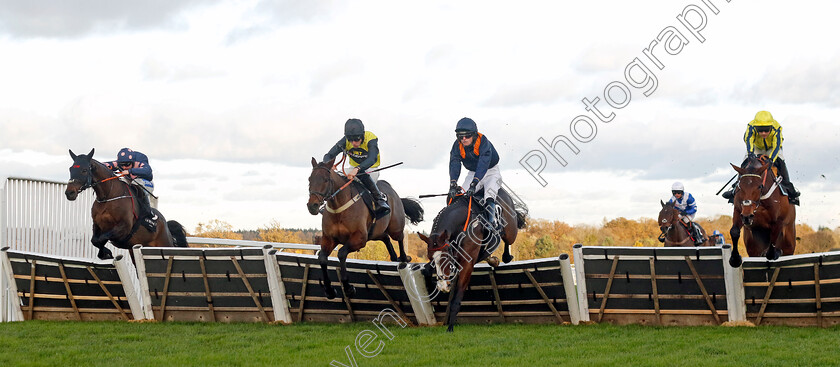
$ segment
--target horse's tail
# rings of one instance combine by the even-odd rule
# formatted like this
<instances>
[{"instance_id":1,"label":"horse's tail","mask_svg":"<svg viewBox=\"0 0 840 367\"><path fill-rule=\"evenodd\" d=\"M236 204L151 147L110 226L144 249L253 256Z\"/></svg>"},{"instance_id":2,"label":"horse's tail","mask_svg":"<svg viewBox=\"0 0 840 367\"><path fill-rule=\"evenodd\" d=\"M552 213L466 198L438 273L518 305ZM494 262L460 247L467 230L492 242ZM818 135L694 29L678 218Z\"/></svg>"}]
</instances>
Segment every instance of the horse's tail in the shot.
<instances>
[{"instance_id":1,"label":"horse's tail","mask_svg":"<svg viewBox=\"0 0 840 367\"><path fill-rule=\"evenodd\" d=\"M417 199L407 198L400 198L404 208L406 218L408 218L411 224L416 225L422 221L423 221L424 210Z\"/></svg>"},{"instance_id":2,"label":"horse's tail","mask_svg":"<svg viewBox=\"0 0 840 367\"><path fill-rule=\"evenodd\" d=\"M186 237L186 233L184 228L181 224L173 220L169 220L171 221L167 221L167 226L170 232L173 237L175 247L188 247L188 245Z\"/></svg>"},{"instance_id":3,"label":"horse's tail","mask_svg":"<svg viewBox=\"0 0 840 367\"><path fill-rule=\"evenodd\" d=\"M528 210L527 206L523 203L516 203L515 207L517 222L517 229L522 229L526 228L528 215Z\"/></svg>"}]
</instances>

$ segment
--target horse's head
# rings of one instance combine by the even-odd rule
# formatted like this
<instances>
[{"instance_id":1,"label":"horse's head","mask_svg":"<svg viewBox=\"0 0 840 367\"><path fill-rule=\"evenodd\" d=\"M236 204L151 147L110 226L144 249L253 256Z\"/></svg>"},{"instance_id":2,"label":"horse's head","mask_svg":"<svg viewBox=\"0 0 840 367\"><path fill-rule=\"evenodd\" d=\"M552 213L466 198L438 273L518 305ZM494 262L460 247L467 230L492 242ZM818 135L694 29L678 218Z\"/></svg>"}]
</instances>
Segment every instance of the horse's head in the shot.
<instances>
[{"instance_id":1,"label":"horse's head","mask_svg":"<svg viewBox=\"0 0 840 367\"><path fill-rule=\"evenodd\" d=\"M309 198L307 204L308 211L313 215L317 215L321 206L326 200L335 190L331 177L331 173L334 162L334 159L328 162L320 163L319 164L313 156L312 163L313 169L309 177Z\"/></svg>"},{"instance_id":2,"label":"horse's head","mask_svg":"<svg viewBox=\"0 0 840 367\"><path fill-rule=\"evenodd\" d=\"M744 169L740 167L730 164L739 175L736 192L733 200L736 210L740 212L741 218L744 224L748 226L752 225L756 212L760 205L763 190L766 182L772 182L772 174L768 169L771 163L750 157Z\"/></svg>"},{"instance_id":3,"label":"horse's head","mask_svg":"<svg viewBox=\"0 0 840 367\"><path fill-rule=\"evenodd\" d=\"M75 200L80 192L92 186L93 184L93 169L91 161L94 153L94 148L86 155L76 155L69 149L69 153L74 162L69 169L70 173L70 178L65 193L67 199L71 201Z\"/></svg>"},{"instance_id":4,"label":"horse's head","mask_svg":"<svg viewBox=\"0 0 840 367\"><path fill-rule=\"evenodd\" d=\"M435 268L438 280L437 287L440 291L449 292L451 286L451 282L455 275L459 265L456 260L452 255L452 247L458 245L453 243L448 239L450 235L446 229L441 233L433 233L428 236L418 233L418 235L427 245L427 255L430 260L430 264Z\"/></svg>"},{"instance_id":5,"label":"horse's head","mask_svg":"<svg viewBox=\"0 0 840 367\"><path fill-rule=\"evenodd\" d=\"M658 218L658 222L660 229L662 233L666 233L669 228L676 224L679 219L678 212L673 202L665 203L661 200L660 201L662 208L659 213Z\"/></svg>"}]
</instances>

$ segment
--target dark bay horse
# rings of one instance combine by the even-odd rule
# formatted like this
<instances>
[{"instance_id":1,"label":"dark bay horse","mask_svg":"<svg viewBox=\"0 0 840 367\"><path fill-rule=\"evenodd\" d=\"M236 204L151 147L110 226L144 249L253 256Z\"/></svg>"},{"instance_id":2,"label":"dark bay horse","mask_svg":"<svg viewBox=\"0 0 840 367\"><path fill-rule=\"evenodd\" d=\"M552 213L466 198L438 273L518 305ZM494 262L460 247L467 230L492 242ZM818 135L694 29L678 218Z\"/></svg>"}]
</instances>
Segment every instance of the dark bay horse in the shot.
<instances>
[{"instance_id":1,"label":"dark bay horse","mask_svg":"<svg viewBox=\"0 0 840 367\"><path fill-rule=\"evenodd\" d=\"M426 243L430 266L435 268L437 276L437 291L450 292L451 284L455 280L455 286L450 297L449 312L446 318L447 332L453 331L458 313L475 264L489 258L501 241L505 242L503 260L506 264L511 261L510 247L514 242L520 229L526 228L527 208L522 204L515 206L512 197L503 189L499 189L497 197L497 203L502 212L497 218L502 226L501 233L490 230L491 226L483 216L478 214L484 210L477 208L476 198L470 204L470 198L463 196L458 197L441 211L434 220L431 233L428 237L420 233L417 235Z\"/></svg>"},{"instance_id":2,"label":"dark bay horse","mask_svg":"<svg viewBox=\"0 0 840 367\"><path fill-rule=\"evenodd\" d=\"M91 210L93 222L93 235L91 239L92 244L99 249L97 256L101 259L113 258L112 252L104 246L110 241L117 248L130 249L136 244L154 247L187 247L186 234L181 224L175 221L167 221L157 209L151 208L158 218L155 232L151 232L141 225L137 217L138 207L136 196L127 183L123 181L103 164L93 159L94 148L86 155L75 155L70 149L69 153L74 162L70 169L70 178L65 193L68 200L74 201L80 192L90 187L95 191L96 198Z\"/></svg>"},{"instance_id":3,"label":"dark bay horse","mask_svg":"<svg viewBox=\"0 0 840 367\"><path fill-rule=\"evenodd\" d=\"M660 229L664 238L664 247L695 247L694 243L689 233L690 228L679 217L679 209L675 207L674 202L665 203L660 200L662 208L658 216L658 221ZM701 246L714 246L713 240L707 236L705 230L698 225L700 233L707 240Z\"/></svg>"},{"instance_id":4,"label":"dark bay horse","mask_svg":"<svg viewBox=\"0 0 840 367\"><path fill-rule=\"evenodd\" d=\"M738 251L738 243L742 227L744 227L744 240L749 257L764 256L769 260L775 260L781 255L794 255L796 245L795 208L782 193L779 185L779 181L770 167L772 163L765 158L756 158L750 157L743 168L731 164L739 176L733 201L734 205L733 224L730 230L733 246L732 255L730 259L730 266L737 267L741 265L742 259Z\"/></svg>"},{"instance_id":5,"label":"dark bay horse","mask_svg":"<svg viewBox=\"0 0 840 367\"><path fill-rule=\"evenodd\" d=\"M328 162L319 163L312 157L313 169L309 178L309 199L307 205L308 211L313 215L319 214L321 206L325 205L322 221L322 232L319 255L319 261L322 269L323 287L328 298L333 299L336 295L328 275L328 255L340 244L344 245L338 251L340 266L339 278L346 298L355 295L355 289L349 282L346 266L346 259L349 253L358 251L364 247L368 241L382 241L386 246L392 261L409 262L410 258L406 256L404 246L404 230L406 218L415 225L423 220L423 209L415 199L400 198L388 182L379 179L377 186L387 197L392 212L373 223L373 217L360 197L362 193L352 184L339 191L334 197L332 195L347 183L348 179L333 170L334 159ZM397 240L401 256L397 257L390 239Z\"/></svg>"}]
</instances>

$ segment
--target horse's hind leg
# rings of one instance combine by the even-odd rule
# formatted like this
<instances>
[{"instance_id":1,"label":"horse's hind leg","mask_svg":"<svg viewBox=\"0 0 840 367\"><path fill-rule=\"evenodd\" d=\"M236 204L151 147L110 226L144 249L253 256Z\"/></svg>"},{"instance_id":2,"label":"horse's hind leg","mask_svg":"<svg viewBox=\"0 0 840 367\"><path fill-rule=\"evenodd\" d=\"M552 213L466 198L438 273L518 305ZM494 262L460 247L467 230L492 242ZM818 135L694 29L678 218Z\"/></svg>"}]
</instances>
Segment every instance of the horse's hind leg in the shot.
<instances>
[{"instance_id":1,"label":"horse's hind leg","mask_svg":"<svg viewBox=\"0 0 840 367\"><path fill-rule=\"evenodd\" d=\"M399 258L398 257L392 243L388 237L387 235L383 235L380 239L379 237L378 240L382 241L385 245L390 257L390 261L396 262L401 259ZM402 245L400 242L400 249L402 252Z\"/></svg>"},{"instance_id":2,"label":"horse's hind leg","mask_svg":"<svg viewBox=\"0 0 840 367\"><path fill-rule=\"evenodd\" d=\"M349 276L346 269L346 260L349 253L349 246L345 245L339 250L338 255L340 263L340 281L343 287L345 298L352 298L355 294L355 288L349 281Z\"/></svg>"}]
</instances>

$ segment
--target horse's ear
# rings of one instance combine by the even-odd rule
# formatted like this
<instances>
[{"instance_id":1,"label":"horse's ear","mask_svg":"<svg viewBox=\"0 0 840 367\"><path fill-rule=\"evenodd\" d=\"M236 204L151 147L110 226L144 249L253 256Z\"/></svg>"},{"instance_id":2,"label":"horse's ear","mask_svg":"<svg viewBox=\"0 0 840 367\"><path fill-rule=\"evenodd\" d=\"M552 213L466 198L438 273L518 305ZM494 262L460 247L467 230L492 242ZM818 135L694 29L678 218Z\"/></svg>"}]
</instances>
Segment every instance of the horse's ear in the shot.
<instances>
[{"instance_id":1,"label":"horse's ear","mask_svg":"<svg viewBox=\"0 0 840 367\"><path fill-rule=\"evenodd\" d=\"M89 154L88 153L88 158L91 159L92 159L94 154L95 148L92 148Z\"/></svg>"},{"instance_id":2,"label":"horse's ear","mask_svg":"<svg viewBox=\"0 0 840 367\"><path fill-rule=\"evenodd\" d=\"M73 160L75 161L77 157L71 149L68 149L70 155Z\"/></svg>"},{"instance_id":3,"label":"horse's ear","mask_svg":"<svg viewBox=\"0 0 840 367\"><path fill-rule=\"evenodd\" d=\"M313 168L315 168L316 167L318 162L317 161L313 156L311 162Z\"/></svg>"},{"instance_id":4,"label":"horse's ear","mask_svg":"<svg viewBox=\"0 0 840 367\"><path fill-rule=\"evenodd\" d=\"M428 237L421 233L417 233L418 237L424 242L428 245L430 244L430 239Z\"/></svg>"},{"instance_id":5,"label":"horse's ear","mask_svg":"<svg viewBox=\"0 0 840 367\"><path fill-rule=\"evenodd\" d=\"M660 199L661 206L664 208L666 204Z\"/></svg>"},{"instance_id":6,"label":"horse's ear","mask_svg":"<svg viewBox=\"0 0 840 367\"><path fill-rule=\"evenodd\" d=\"M762 173L769 168L772 163L772 162L769 161L769 159L760 167L758 172L761 173Z\"/></svg>"},{"instance_id":7,"label":"horse's ear","mask_svg":"<svg viewBox=\"0 0 840 367\"><path fill-rule=\"evenodd\" d=\"M440 235L439 238L443 239L443 241L447 241L449 239L449 235L448 230L444 230Z\"/></svg>"},{"instance_id":8,"label":"horse's ear","mask_svg":"<svg viewBox=\"0 0 840 367\"><path fill-rule=\"evenodd\" d=\"M731 163L730 164L733 168L739 175L743 175L744 174L744 170L741 168Z\"/></svg>"}]
</instances>

